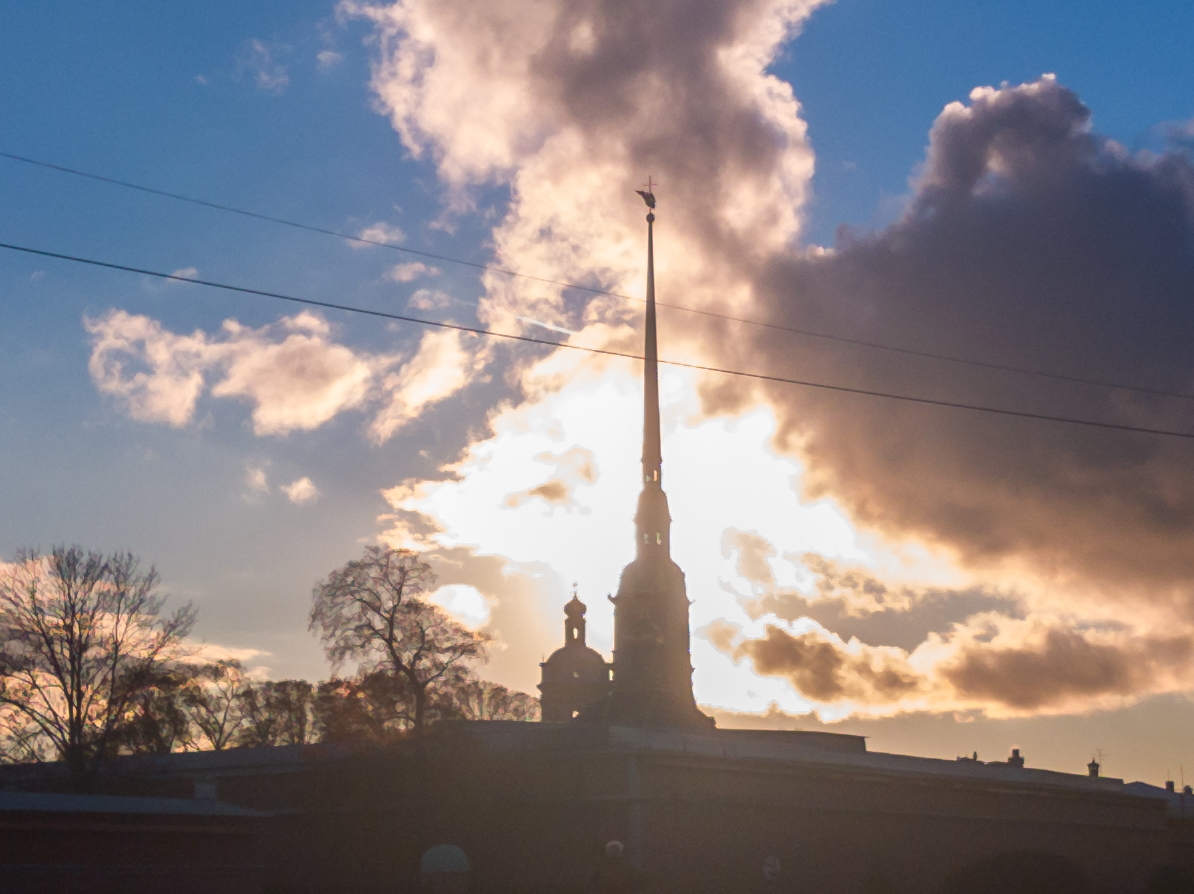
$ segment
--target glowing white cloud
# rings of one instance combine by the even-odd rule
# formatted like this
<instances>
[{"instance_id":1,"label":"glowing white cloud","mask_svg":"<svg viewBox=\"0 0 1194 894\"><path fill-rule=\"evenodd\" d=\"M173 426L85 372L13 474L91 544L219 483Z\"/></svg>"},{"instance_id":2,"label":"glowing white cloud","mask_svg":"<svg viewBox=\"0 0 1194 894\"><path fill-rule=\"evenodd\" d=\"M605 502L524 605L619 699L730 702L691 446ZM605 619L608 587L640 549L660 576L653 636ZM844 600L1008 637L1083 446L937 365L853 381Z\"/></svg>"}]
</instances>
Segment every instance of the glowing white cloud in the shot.
<instances>
[{"instance_id":1,"label":"glowing white cloud","mask_svg":"<svg viewBox=\"0 0 1194 894\"><path fill-rule=\"evenodd\" d=\"M131 315L124 311L113 311L99 319L85 318L84 325L91 336L92 344L89 372L99 391L117 399L134 419L181 427L191 420L197 402L204 388L204 374L210 363L211 354L206 336L199 332L186 336L168 332L156 321L144 316Z\"/></svg>"},{"instance_id":2,"label":"glowing white cloud","mask_svg":"<svg viewBox=\"0 0 1194 894\"><path fill-rule=\"evenodd\" d=\"M382 386L387 395L387 404L377 413L369 430L371 438L378 443L386 441L427 406L443 400L463 388L484 360L481 354L468 352L461 343L462 335L455 331L432 331L424 335L417 352L398 372L385 377Z\"/></svg>"},{"instance_id":3,"label":"glowing white cloud","mask_svg":"<svg viewBox=\"0 0 1194 894\"><path fill-rule=\"evenodd\" d=\"M418 278L426 276L437 276L440 272L438 268L429 266L421 262L410 262L396 265L389 270L386 275L388 279L397 282L410 282Z\"/></svg>"},{"instance_id":4,"label":"glowing white cloud","mask_svg":"<svg viewBox=\"0 0 1194 894\"><path fill-rule=\"evenodd\" d=\"M399 244L406 240L406 235L401 228L383 221L379 221L359 231L359 238L371 242L385 244ZM361 249L371 247L365 243L355 242L349 242L350 248Z\"/></svg>"},{"instance_id":5,"label":"glowing white cloud","mask_svg":"<svg viewBox=\"0 0 1194 894\"><path fill-rule=\"evenodd\" d=\"M442 608L457 621L473 629L480 629L489 621L491 613L489 602L476 587L460 584L441 586L430 598L431 602Z\"/></svg>"},{"instance_id":6,"label":"glowing white cloud","mask_svg":"<svg viewBox=\"0 0 1194 894\"><path fill-rule=\"evenodd\" d=\"M279 343L275 343L228 320L224 327L229 336L228 350L223 353L225 376L211 388L214 397L241 397L253 404L253 427L256 434L285 434L291 431L316 429L343 410L360 406L368 395L371 382L376 372L376 362L340 345L329 344L322 333L292 333Z\"/></svg>"},{"instance_id":7,"label":"glowing white cloud","mask_svg":"<svg viewBox=\"0 0 1194 894\"><path fill-rule=\"evenodd\" d=\"M312 501L318 497L319 491L310 478L304 476L280 488L291 502L300 505Z\"/></svg>"},{"instance_id":8,"label":"glowing white cloud","mask_svg":"<svg viewBox=\"0 0 1194 894\"><path fill-rule=\"evenodd\" d=\"M259 466L252 466L246 469L245 483L250 495L259 493L264 494L268 494L270 489L268 483L267 474L264 468Z\"/></svg>"},{"instance_id":9,"label":"glowing white cloud","mask_svg":"<svg viewBox=\"0 0 1194 894\"><path fill-rule=\"evenodd\" d=\"M428 332L415 355L406 362L396 355L378 356L354 350L333 340L332 328L320 317L307 311L255 330L228 319L214 337L198 331L186 336L170 332L149 317L113 310L102 317L83 321L93 343L89 370L99 392L114 397L134 419L182 427L194 418L197 403L210 381L210 395L216 398L238 398L252 405L253 431L259 435L281 435L318 428L348 409L367 409L372 402L382 404L369 429L369 437L379 444L430 405L449 397L465 385L484 361L485 355L465 349L457 332Z\"/></svg>"}]
</instances>

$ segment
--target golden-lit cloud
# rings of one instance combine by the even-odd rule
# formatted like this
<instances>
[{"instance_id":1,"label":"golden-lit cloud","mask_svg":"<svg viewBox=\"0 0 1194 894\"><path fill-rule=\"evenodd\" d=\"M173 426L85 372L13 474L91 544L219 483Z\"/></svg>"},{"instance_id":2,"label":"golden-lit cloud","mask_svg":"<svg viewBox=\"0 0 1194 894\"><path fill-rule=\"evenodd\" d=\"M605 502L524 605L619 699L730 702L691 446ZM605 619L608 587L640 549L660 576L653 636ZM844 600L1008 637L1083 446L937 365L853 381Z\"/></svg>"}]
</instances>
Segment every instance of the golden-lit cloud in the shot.
<instances>
[{"instance_id":1,"label":"golden-lit cloud","mask_svg":"<svg viewBox=\"0 0 1194 894\"><path fill-rule=\"evenodd\" d=\"M368 432L373 442L382 443L425 409L462 389L488 355L463 346L458 332L426 333L413 357L369 354L336 342L330 325L321 317L308 311L256 329L226 319L218 334L177 335L148 317L114 309L98 319L84 320L93 344L89 370L99 391L114 398L135 419L181 427L193 421L198 401L205 391L215 398L235 398L249 404L254 432L258 435L280 435L316 429L347 410L375 411Z\"/></svg>"},{"instance_id":2,"label":"golden-lit cloud","mask_svg":"<svg viewBox=\"0 0 1194 894\"><path fill-rule=\"evenodd\" d=\"M434 160L454 210L468 209L475 184L508 185L512 200L491 236L498 265L642 295L643 210L630 197L649 172L662 182L655 238L661 301L954 355L1182 390L1194 387L1186 352L1177 347L1178 289L1193 286L1185 246L1192 177L1181 158L1137 159L1092 133L1088 111L1051 77L1019 87L984 88L942 111L903 219L876 234L844 233L833 250L797 245L814 164L797 100L767 67L815 3L616 3L599 9L578 0L515 0L499 4L402 0L385 6L343 2L340 11L372 20L378 42L372 85L408 151ZM1084 710L1192 686L1185 650L1193 584L1194 488L1181 443L665 370L664 403L672 412L663 468L676 525L672 544L690 583L698 699L738 710L822 711L824 715L962 710L1006 714ZM636 372L626 365L556 356L515 361L523 403L496 407L448 481L406 483L390 491L395 537L513 563L540 560L590 592L610 592L630 546L621 540L637 481ZM664 309L660 313L662 355L851 386L1161 427L1187 424L1186 403L910 358ZM557 286L489 275L480 318L499 329L550 326L576 344L636 349L639 304L605 296L576 301ZM537 456L590 449L602 474L599 488L544 469ZM1135 293L1124 269L1148 285L1159 341L1132 341ZM608 645L608 610L601 605L594 636ZM822 530L806 522L818 511L832 519Z\"/></svg>"},{"instance_id":3,"label":"golden-lit cloud","mask_svg":"<svg viewBox=\"0 0 1194 894\"><path fill-rule=\"evenodd\" d=\"M487 352L478 349L474 338L455 331L430 331L423 336L417 351L397 372L386 375L380 384L385 396L385 404L376 415L369 429L370 436L376 444L386 441L405 424L418 416L425 407L443 400L462 389L484 364ZM475 343L467 349L462 342L464 338Z\"/></svg>"},{"instance_id":4,"label":"golden-lit cloud","mask_svg":"<svg viewBox=\"0 0 1194 894\"><path fill-rule=\"evenodd\" d=\"M314 501L319 495L319 491L309 477L304 476L280 488L291 502L299 505Z\"/></svg>"},{"instance_id":5,"label":"golden-lit cloud","mask_svg":"<svg viewBox=\"0 0 1194 894\"><path fill-rule=\"evenodd\" d=\"M92 352L88 369L99 391L117 399L135 420L168 424L179 428L193 419L196 404L204 388L204 373L209 363L208 343L205 334L177 335L164 330L160 323L147 317L116 310L98 319L85 318L84 324L92 339Z\"/></svg>"}]
</instances>

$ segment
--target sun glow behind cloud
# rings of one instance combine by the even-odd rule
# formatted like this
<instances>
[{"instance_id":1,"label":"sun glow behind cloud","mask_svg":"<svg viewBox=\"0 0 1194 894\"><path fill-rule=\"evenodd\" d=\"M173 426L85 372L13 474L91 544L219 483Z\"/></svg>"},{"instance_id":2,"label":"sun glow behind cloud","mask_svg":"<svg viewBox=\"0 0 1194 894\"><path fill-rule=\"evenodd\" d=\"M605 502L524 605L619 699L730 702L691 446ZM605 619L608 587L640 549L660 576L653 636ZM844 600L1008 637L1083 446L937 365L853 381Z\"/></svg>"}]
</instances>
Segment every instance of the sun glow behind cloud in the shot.
<instances>
[{"instance_id":1,"label":"sun glow behind cloud","mask_svg":"<svg viewBox=\"0 0 1194 894\"><path fill-rule=\"evenodd\" d=\"M633 558L633 512L640 485L642 396L641 365L556 354L527 375L534 382L539 372L553 380L567 369L567 383L557 390L545 390L538 399L500 411L492 420L493 436L472 446L464 459L449 469L453 479L396 487L387 494L403 521L386 536L394 545L436 549L467 547L479 555L498 556L512 563L543 563L559 581L576 581L582 599L589 605L589 642L609 655L612 645L612 607L604 597L617 589L619 570ZM809 504L798 497L801 469L797 461L760 448L774 432L775 421L766 407L731 418L701 418L693 372L668 369L660 377L664 433L664 479L674 517L673 556L687 575L693 630L727 617L750 625L736 590L750 592L720 547L728 526L754 530L792 550L810 550L849 561L869 561L869 554L842 514L828 500ZM809 708L783 679L755 675L748 663L734 664L699 635L693 637L696 695L704 703L744 710L765 710L773 701L789 712ZM535 610L551 619L560 614L570 592L564 587L544 596ZM573 473L557 458L579 449L590 458L591 476ZM548 653L563 644L551 623L543 642L523 645L523 653ZM539 487L546 495L511 502L510 494L529 494ZM407 526L411 513L423 521L422 533ZM796 576L779 569L779 581L796 585Z\"/></svg>"}]
</instances>

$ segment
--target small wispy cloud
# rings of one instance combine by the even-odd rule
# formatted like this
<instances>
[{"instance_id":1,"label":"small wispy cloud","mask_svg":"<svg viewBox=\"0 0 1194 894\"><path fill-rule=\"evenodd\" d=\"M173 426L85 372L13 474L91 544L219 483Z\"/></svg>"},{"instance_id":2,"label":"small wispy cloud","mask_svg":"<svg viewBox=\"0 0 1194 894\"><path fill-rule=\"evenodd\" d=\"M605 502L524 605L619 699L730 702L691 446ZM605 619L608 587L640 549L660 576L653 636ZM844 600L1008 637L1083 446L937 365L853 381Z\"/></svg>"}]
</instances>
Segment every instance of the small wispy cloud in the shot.
<instances>
[{"instance_id":1,"label":"small wispy cloud","mask_svg":"<svg viewBox=\"0 0 1194 894\"><path fill-rule=\"evenodd\" d=\"M406 237L403 229L383 221L379 221L359 231L358 237L369 242L384 244L398 244L404 241ZM349 244L354 248L364 248L368 246L358 242L353 242Z\"/></svg>"},{"instance_id":2,"label":"small wispy cloud","mask_svg":"<svg viewBox=\"0 0 1194 894\"><path fill-rule=\"evenodd\" d=\"M319 495L319 491L310 478L304 476L281 488L291 502L300 505L316 499Z\"/></svg>"},{"instance_id":3,"label":"small wispy cloud","mask_svg":"<svg viewBox=\"0 0 1194 894\"><path fill-rule=\"evenodd\" d=\"M45 277L45 271L41 270L37 270L32 273L30 277L31 282L35 282L39 281Z\"/></svg>"},{"instance_id":4,"label":"small wispy cloud","mask_svg":"<svg viewBox=\"0 0 1194 894\"><path fill-rule=\"evenodd\" d=\"M251 466L246 468L245 483L248 491L245 495L246 499L250 499L259 494L268 494L270 489L265 469L261 466Z\"/></svg>"},{"instance_id":5,"label":"small wispy cloud","mask_svg":"<svg viewBox=\"0 0 1194 894\"><path fill-rule=\"evenodd\" d=\"M238 73L251 76L259 89L277 94L283 92L290 82L287 66L277 61L277 56L283 48L273 45L269 45L258 39L252 39L245 44L240 53L238 61Z\"/></svg>"},{"instance_id":6,"label":"small wispy cloud","mask_svg":"<svg viewBox=\"0 0 1194 894\"><path fill-rule=\"evenodd\" d=\"M429 289L419 289L409 298L407 304L407 308L425 311L448 308L454 301L453 297L442 291Z\"/></svg>"},{"instance_id":7,"label":"small wispy cloud","mask_svg":"<svg viewBox=\"0 0 1194 894\"><path fill-rule=\"evenodd\" d=\"M193 279L197 278L199 272L196 267L190 266L191 267L180 268L171 272L170 276L173 277L187 279Z\"/></svg>"},{"instance_id":8,"label":"small wispy cloud","mask_svg":"<svg viewBox=\"0 0 1194 894\"><path fill-rule=\"evenodd\" d=\"M567 329L547 322L524 316L516 316L519 321L551 331L569 335L578 334L577 331Z\"/></svg>"},{"instance_id":9,"label":"small wispy cloud","mask_svg":"<svg viewBox=\"0 0 1194 894\"><path fill-rule=\"evenodd\" d=\"M321 70L327 70L334 67L341 61L343 57L341 53L331 50L325 49L316 54L317 67Z\"/></svg>"},{"instance_id":10,"label":"small wispy cloud","mask_svg":"<svg viewBox=\"0 0 1194 894\"><path fill-rule=\"evenodd\" d=\"M437 276L440 272L439 268L427 265L421 262L412 262L395 265L387 272L386 277L395 282L410 282L417 278L425 276Z\"/></svg>"},{"instance_id":11,"label":"small wispy cloud","mask_svg":"<svg viewBox=\"0 0 1194 894\"><path fill-rule=\"evenodd\" d=\"M193 80L197 83L201 85L206 85L211 81L208 77L202 74L195 75Z\"/></svg>"}]
</instances>

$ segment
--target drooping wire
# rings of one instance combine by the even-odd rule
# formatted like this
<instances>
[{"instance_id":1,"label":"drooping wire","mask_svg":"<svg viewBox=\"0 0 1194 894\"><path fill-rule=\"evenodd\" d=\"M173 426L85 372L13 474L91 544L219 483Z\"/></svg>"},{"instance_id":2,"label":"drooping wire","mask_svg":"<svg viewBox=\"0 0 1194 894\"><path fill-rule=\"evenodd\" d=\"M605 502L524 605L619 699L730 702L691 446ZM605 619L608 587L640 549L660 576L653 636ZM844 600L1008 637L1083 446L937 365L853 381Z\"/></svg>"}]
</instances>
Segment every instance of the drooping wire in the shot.
<instances>
[{"instance_id":1,"label":"drooping wire","mask_svg":"<svg viewBox=\"0 0 1194 894\"><path fill-rule=\"evenodd\" d=\"M596 287L529 274L507 268L411 248L376 239L269 215L68 167L0 150L2 158L132 190L305 231L387 249L442 262L593 294L642 303L643 299ZM915 349L838 335L662 302L656 302L662 308L807 337L916 357L1053 380L1173 398L1194 399L1194 394L1066 374Z\"/></svg>"},{"instance_id":2,"label":"drooping wire","mask_svg":"<svg viewBox=\"0 0 1194 894\"><path fill-rule=\"evenodd\" d=\"M0 243L0 249L96 267L137 274L244 294L266 297L298 304L451 330L480 336L581 351L593 354L642 361L641 355L544 339L394 313L179 275L8 243ZM851 387L681 361L659 359L660 364L699 371L849 394L1026 419L1194 440L1194 433L993 407Z\"/></svg>"}]
</instances>

